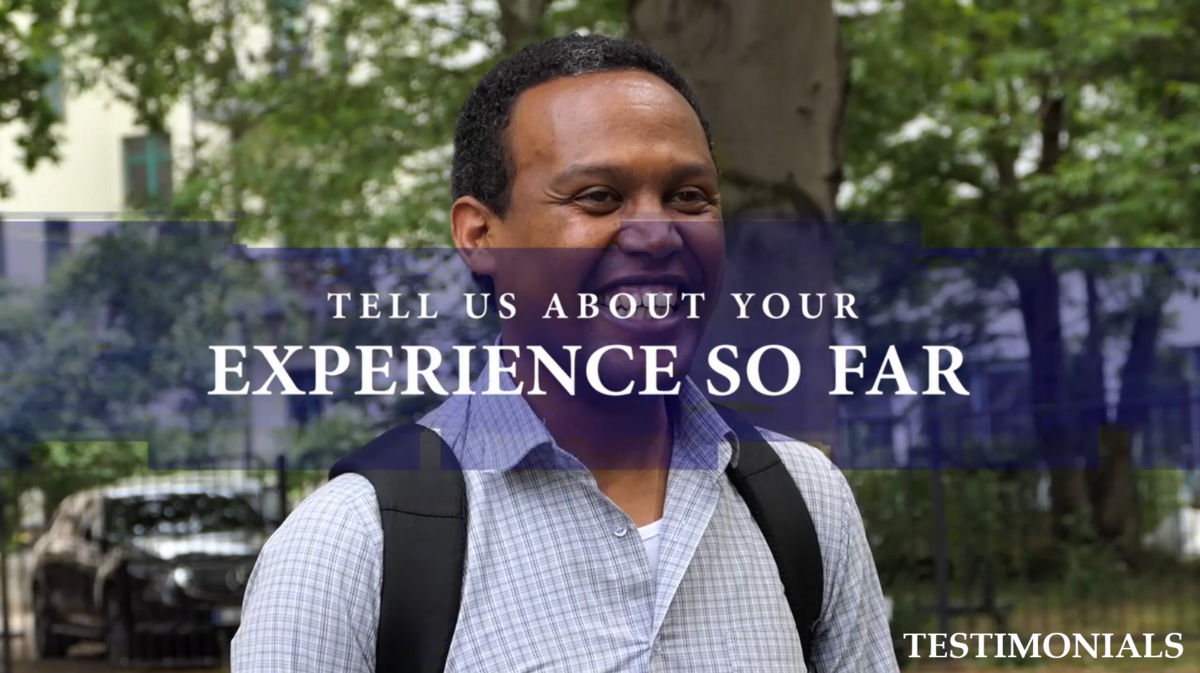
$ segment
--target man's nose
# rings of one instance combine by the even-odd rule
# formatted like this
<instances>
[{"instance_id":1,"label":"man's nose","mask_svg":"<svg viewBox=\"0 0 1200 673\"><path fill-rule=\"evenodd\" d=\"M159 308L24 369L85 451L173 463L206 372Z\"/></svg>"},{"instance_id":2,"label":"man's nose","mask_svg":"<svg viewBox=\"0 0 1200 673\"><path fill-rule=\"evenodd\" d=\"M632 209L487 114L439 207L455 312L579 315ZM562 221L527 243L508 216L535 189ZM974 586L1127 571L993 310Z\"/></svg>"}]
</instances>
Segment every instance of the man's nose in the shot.
<instances>
[{"instance_id":1,"label":"man's nose","mask_svg":"<svg viewBox=\"0 0 1200 673\"><path fill-rule=\"evenodd\" d=\"M627 254L645 254L657 259L671 255L682 249L683 241L676 222L668 216L662 215L626 219L622 219L620 231L617 240L618 247Z\"/></svg>"}]
</instances>

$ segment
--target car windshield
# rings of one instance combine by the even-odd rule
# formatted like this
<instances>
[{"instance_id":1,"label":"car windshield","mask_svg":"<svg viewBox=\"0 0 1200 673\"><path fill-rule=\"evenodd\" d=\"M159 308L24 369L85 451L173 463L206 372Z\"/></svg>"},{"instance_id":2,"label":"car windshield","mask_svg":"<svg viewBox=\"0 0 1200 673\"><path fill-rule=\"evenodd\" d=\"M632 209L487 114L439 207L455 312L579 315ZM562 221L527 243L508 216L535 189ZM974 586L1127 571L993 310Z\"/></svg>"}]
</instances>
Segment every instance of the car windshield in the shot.
<instances>
[{"instance_id":1,"label":"car windshield","mask_svg":"<svg viewBox=\"0 0 1200 673\"><path fill-rule=\"evenodd\" d=\"M239 497L204 493L172 494L152 494L110 500L108 504L108 529L113 537L124 538L148 535L186 535L211 532L225 532L263 527L262 516L248 501Z\"/></svg>"}]
</instances>

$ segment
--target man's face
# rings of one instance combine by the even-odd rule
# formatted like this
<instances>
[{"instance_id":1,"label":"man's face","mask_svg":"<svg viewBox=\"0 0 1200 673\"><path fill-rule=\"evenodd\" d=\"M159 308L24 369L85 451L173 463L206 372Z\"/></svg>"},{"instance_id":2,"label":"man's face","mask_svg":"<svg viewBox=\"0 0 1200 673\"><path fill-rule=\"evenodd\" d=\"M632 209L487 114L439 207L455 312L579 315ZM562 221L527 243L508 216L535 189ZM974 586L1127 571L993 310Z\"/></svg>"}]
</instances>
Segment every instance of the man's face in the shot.
<instances>
[{"instance_id":1,"label":"man's face","mask_svg":"<svg viewBox=\"0 0 1200 673\"><path fill-rule=\"evenodd\" d=\"M677 91L653 75L637 71L604 73L555 80L527 91L516 103L508 131L508 146L515 168L509 211L488 233L487 247L496 249L493 276L497 294L513 293L518 314L504 325L504 342L513 345L540 345L565 359L564 345L578 345L576 381L584 382L586 358L605 345L632 346L634 359L619 351L609 351L601 360L600 377L609 390L623 390L632 381L636 391L644 389L646 359L640 345L675 346L675 375L687 373L722 283L725 238L720 217L718 175L697 115ZM609 310L611 296L628 293L641 302L632 318L621 320ZM580 292L598 295L599 317L580 320ZM675 302L666 318L653 318L647 302ZM556 293L568 319L543 319ZM696 304L698 319L688 319L690 304L679 295L685 292L705 294ZM631 304L622 296L617 313L625 315ZM659 378L666 390L672 382Z\"/></svg>"}]
</instances>

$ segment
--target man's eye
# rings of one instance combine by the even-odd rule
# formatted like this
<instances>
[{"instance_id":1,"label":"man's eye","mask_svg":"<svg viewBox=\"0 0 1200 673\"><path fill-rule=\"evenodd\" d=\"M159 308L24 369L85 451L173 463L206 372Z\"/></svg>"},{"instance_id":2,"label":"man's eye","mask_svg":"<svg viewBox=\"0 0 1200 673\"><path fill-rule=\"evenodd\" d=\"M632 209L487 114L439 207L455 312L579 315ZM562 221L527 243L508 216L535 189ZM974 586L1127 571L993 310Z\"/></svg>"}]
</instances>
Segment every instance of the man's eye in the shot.
<instances>
[{"instance_id":1,"label":"man's eye","mask_svg":"<svg viewBox=\"0 0 1200 673\"><path fill-rule=\"evenodd\" d=\"M708 204L710 200L707 194L699 190L692 189L679 192L674 196L674 200L690 205L701 204Z\"/></svg>"},{"instance_id":2,"label":"man's eye","mask_svg":"<svg viewBox=\"0 0 1200 673\"><path fill-rule=\"evenodd\" d=\"M606 191L595 191L585 193L576 198L576 200L590 204L608 204L618 201L616 195Z\"/></svg>"}]
</instances>

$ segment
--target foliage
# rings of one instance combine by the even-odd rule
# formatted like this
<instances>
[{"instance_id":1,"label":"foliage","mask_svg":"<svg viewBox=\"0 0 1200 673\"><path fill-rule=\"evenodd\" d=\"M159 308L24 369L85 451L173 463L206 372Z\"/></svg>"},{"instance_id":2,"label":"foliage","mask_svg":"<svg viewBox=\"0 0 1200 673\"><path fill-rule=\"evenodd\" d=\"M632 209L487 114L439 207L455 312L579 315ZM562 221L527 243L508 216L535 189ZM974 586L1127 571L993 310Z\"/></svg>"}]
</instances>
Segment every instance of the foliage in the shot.
<instances>
[{"instance_id":1,"label":"foliage","mask_svg":"<svg viewBox=\"0 0 1200 673\"><path fill-rule=\"evenodd\" d=\"M534 37L583 30L622 33L625 5L614 0L587 3L502 1L493 5L447 0L289 3L237 0L204 8L184 0L166 0L148 9L137 3L84 0L67 6L40 0L26 0L4 7L3 22L23 13L37 15L36 30L20 32L5 22L5 58L21 54L22 78L6 79L0 103L18 96L29 101L16 117L32 125L31 144L47 155L55 146L52 119L34 105L45 82L33 75L33 59L53 46L68 64L69 83L76 92L102 86L135 109L138 123L150 130L164 130L171 111L186 102L198 113L194 139L175 138L176 157L192 157L168 210L195 219L236 219L238 241L269 239L289 247L314 248L307 268L289 268L282 287L267 288L262 278L238 280L234 269L205 267L214 243L193 232L168 242L125 234L97 245L36 302L43 308L23 334L32 338L13 353L20 379L33 382L0 409L5 434L21 445L49 426L73 433L149 432L143 408L168 381L191 391L180 407L194 437L212 433L233 412L227 399L207 397L209 346L234 329L228 313L236 307L257 324L264 293L285 313L286 335L326 344L423 343L430 334L409 322L312 320L313 299L324 300L324 291L413 291L448 282L406 263L391 245L443 245L447 242L448 154L457 109L479 75L501 55ZM491 322L469 324L443 319L439 327L461 343L479 341ZM381 410L384 416L403 419L414 411L403 404ZM15 341L4 338L0 349L18 349ZM350 396L336 403L366 404Z\"/></svg>"},{"instance_id":2,"label":"foliage","mask_svg":"<svg viewBox=\"0 0 1200 673\"><path fill-rule=\"evenodd\" d=\"M1019 9L985 3L887 0L847 4L843 25L852 62L853 94L848 112L847 180L852 186L844 200L849 210L873 219L919 221L923 244L936 247L1169 247L1195 243L1200 232L1194 215L1200 204L1191 185L1200 168L1200 113L1192 101L1200 79L1194 44L1177 38L1195 31L1198 3L1026 3ZM1146 269L1119 270L1113 288ZM1087 265L1084 261L1060 256L1057 263L1068 268ZM878 284L886 307L888 283ZM977 287L985 293L996 279Z\"/></svg>"},{"instance_id":3,"label":"foliage","mask_svg":"<svg viewBox=\"0 0 1200 673\"><path fill-rule=\"evenodd\" d=\"M499 55L535 37L585 30L620 34L624 29L625 2L537 2L502 0L494 4L444 0L291 3L280 0L235 0L202 8L186 0L144 3L83 0L67 5L47 0L16 0L0 10L0 71L7 73L0 94L0 124L18 121L29 127L21 140L29 167L57 152L56 117L40 92L49 81L40 65L47 54L61 52L74 91L102 86L133 107L138 123L153 131L166 128L167 118L179 104L193 105L201 121L190 167L171 210L191 217L238 218L239 236L255 240L267 235L297 246L370 246L404 240L413 245L447 242L448 152L456 113L471 86Z\"/></svg>"},{"instance_id":4,"label":"foliage","mask_svg":"<svg viewBox=\"0 0 1200 673\"><path fill-rule=\"evenodd\" d=\"M36 489L41 495L40 500L43 510L37 518L46 522L66 497L78 491L104 485L129 476L148 472L148 444L143 442L48 442L31 447L30 469L11 472L4 481L3 488L7 494L22 494ZM10 539L23 537L20 528L21 519L31 513L23 511L19 498L6 499L7 531Z\"/></svg>"},{"instance_id":5,"label":"foliage","mask_svg":"<svg viewBox=\"0 0 1200 673\"><path fill-rule=\"evenodd\" d=\"M283 431L279 439L285 450L286 479L289 503L300 502L314 488L326 482L329 469L337 459L360 447L380 434L384 428L367 416L360 406L340 406L302 428Z\"/></svg>"},{"instance_id":6,"label":"foliage","mask_svg":"<svg viewBox=\"0 0 1200 673\"><path fill-rule=\"evenodd\" d=\"M236 411L230 399L206 394L214 386L210 344L226 342L233 325L229 305L257 288L244 277L247 269L228 256L227 233L200 223L126 223L109 235L94 239L63 262L45 288L25 294L10 294L0 308L9 317L0 336L0 347L10 362L5 393L0 399L0 428L4 428L10 455L27 462L29 446L46 442L93 439L147 441L162 429L152 405L175 411L183 423L184 435L192 439L217 431ZM103 455L90 453L77 459L102 462ZM175 453L185 450L176 436L170 442Z\"/></svg>"},{"instance_id":7,"label":"foliage","mask_svg":"<svg viewBox=\"0 0 1200 673\"><path fill-rule=\"evenodd\" d=\"M325 415L301 429L290 432L289 468L303 470L327 470L337 458L347 454L363 445L380 434L383 429L377 420L369 418L361 409L354 407L341 407Z\"/></svg>"},{"instance_id":8,"label":"foliage","mask_svg":"<svg viewBox=\"0 0 1200 673\"><path fill-rule=\"evenodd\" d=\"M50 68L56 51L52 31L46 29L46 19L59 11L58 3L41 0L8 0L0 8L0 112L0 127L19 122L20 128L15 141L21 152L20 166L30 171L46 160L59 161L58 140L55 127L61 121L45 93L57 74ZM11 196L11 185L6 175L0 175L0 198Z\"/></svg>"},{"instance_id":9,"label":"foliage","mask_svg":"<svg viewBox=\"0 0 1200 673\"><path fill-rule=\"evenodd\" d=\"M1041 525L1036 506L1037 474L1006 474L991 470L967 473L923 470L855 471L848 474L865 521L882 581L886 585L910 578L928 578L933 571L935 516L932 481L940 476L942 480L950 574L960 582L982 581L986 563L999 575L1024 575L1033 571L1038 563L1030 554L1036 552ZM1009 537L1015 533L1022 536L1019 544L1012 544Z\"/></svg>"},{"instance_id":10,"label":"foliage","mask_svg":"<svg viewBox=\"0 0 1200 673\"><path fill-rule=\"evenodd\" d=\"M1183 497L1185 482L1185 473L1180 470L1155 469L1153 470L1139 470L1137 474L1138 490L1139 519L1143 533L1149 534L1170 517L1176 515L1180 509L1186 505Z\"/></svg>"},{"instance_id":11,"label":"foliage","mask_svg":"<svg viewBox=\"0 0 1200 673\"><path fill-rule=\"evenodd\" d=\"M918 363L925 357L924 346L933 344L957 347L970 354L991 344L999 336L988 328L1013 305L1004 285L1002 268L991 259L969 260L946 260L930 256L921 249L921 232L915 224L862 222L845 213L847 221L839 226L834 237L839 291L853 295L860 320L839 321L838 328L844 332L843 342L865 346L864 372L878 372L889 347L894 347L903 363ZM851 383L864 391L875 385L873 376L851 378ZM842 402L847 405L865 399L859 396ZM926 367L913 365L923 372Z\"/></svg>"},{"instance_id":12,"label":"foliage","mask_svg":"<svg viewBox=\"0 0 1200 673\"><path fill-rule=\"evenodd\" d=\"M33 469L29 475L45 493L48 511L53 511L64 497L82 488L104 484L130 475L148 471L148 444L143 442L113 442L93 441L89 442L48 442L34 447L31 462Z\"/></svg>"},{"instance_id":13,"label":"foliage","mask_svg":"<svg viewBox=\"0 0 1200 673\"><path fill-rule=\"evenodd\" d=\"M1098 587L1098 583L1126 572L1120 562L1089 544L1075 545L1056 543L1050 534L1048 513L1039 505L1040 473L1033 471L942 471L909 469L901 470L854 470L846 472L864 519L878 571L885 588L931 579L934 571L934 533L937 520L933 490L934 478L942 477L947 547L948 573L955 586L981 591L989 573L996 582L1008 584L1013 580L1067 585L1081 594ZM1149 531L1169 513L1178 509L1182 473L1175 471L1140 471L1135 474L1140 495L1143 531ZM1086 531L1087 520L1075 522Z\"/></svg>"},{"instance_id":14,"label":"foliage","mask_svg":"<svg viewBox=\"0 0 1200 673\"><path fill-rule=\"evenodd\" d=\"M852 60L853 94L848 112L847 208L875 219L919 221L923 244L938 247L1172 247L1196 241L1198 196L1189 186L1200 169L1200 115L1192 101L1200 79L1194 44L1177 38L1194 30L1200 7L1197 3L1025 3L1020 9L984 3L889 0L848 4L843 26ZM1145 287L1152 273L1143 265L1132 274L1113 269L1115 286L1135 274ZM1162 307L1161 293L1149 293L1127 305ZM1083 261L1059 256L1056 261L1063 269L1088 265ZM1104 338L1116 334L1109 320ZM1050 327L1026 324L1028 331Z\"/></svg>"},{"instance_id":15,"label":"foliage","mask_svg":"<svg viewBox=\"0 0 1200 673\"><path fill-rule=\"evenodd\" d=\"M402 238L411 243L446 242L447 151L458 107L475 81L499 54L524 42L527 36L501 32L502 18L520 15L523 3L507 0L491 5L453 0L338 2L323 0L304 3L235 0L203 10L186 0L161 1L148 10L139 3L82 0L71 5L29 0L14 9L36 9L40 19L38 34L16 35L13 44L27 49L43 43L62 44L76 90L103 85L135 108L139 122L151 129L163 128L174 105L193 104L206 123L189 176L171 210L195 217L238 217L239 235L257 239L267 233L298 246L379 245ZM624 3L605 1L540 3L539 15L523 18L528 35L559 34L579 29L617 32L623 29ZM15 81L16 94L35 100L41 80ZM54 144L44 127L33 135L41 145ZM21 118L32 118L28 105Z\"/></svg>"},{"instance_id":16,"label":"foliage","mask_svg":"<svg viewBox=\"0 0 1200 673\"><path fill-rule=\"evenodd\" d=\"M1130 245L1165 247L1194 239L1196 195L1187 186L1200 149L1196 106L1184 106L1200 70L1168 66L1144 53L1168 48L1190 24L1196 3L1025 3L1021 10L987 4L919 0L883 2L846 20L848 46L854 56L855 95L850 112L850 179L856 187L851 203L882 217L919 218L928 241L938 245L989 246L1103 246L1115 241ZM906 77L887 76L899 69Z\"/></svg>"},{"instance_id":17,"label":"foliage","mask_svg":"<svg viewBox=\"0 0 1200 673\"><path fill-rule=\"evenodd\" d=\"M853 93L848 117L847 179L853 186L846 205L877 219L919 220L923 243L937 247L1016 248L1143 246L1173 247L1195 242L1199 233L1194 215L1200 202L1190 184L1200 172L1200 116L1193 101L1200 78L1195 41L1179 38L1195 32L1200 3L1025 2L1020 6L934 0L886 0L847 4L844 27L852 64ZM1132 274L1141 290L1127 301L1133 321L1099 314L1082 345L1062 340L1061 299L1054 290L1064 270L1095 266L1066 256L1023 255L1027 260L1009 260L1004 271L1016 287L1029 348L1035 428L1044 455L1066 459L1078 456L1091 432L1066 437L1059 409L1070 397L1063 382L1072 348L1083 351L1084 402L1100 410L1089 415L1091 424L1105 420L1103 344L1116 335L1127 337L1132 357L1123 365L1117 422L1138 427L1146 421L1137 413L1158 345L1166 301L1178 280L1146 264L1130 273L1110 268L1099 274L1100 285L1118 287ZM1088 496L1079 473L1059 472L1051 493L1060 534L1068 516L1086 509ZM1092 493L1101 502L1121 490L1103 486ZM1092 502L1097 513L1114 511Z\"/></svg>"},{"instance_id":18,"label":"foliage","mask_svg":"<svg viewBox=\"0 0 1200 673\"><path fill-rule=\"evenodd\" d=\"M889 624L892 637L894 651L901 670L909 670L914 662L911 657L913 648L911 639L905 639L904 634L925 633L937 630L933 627L931 616L908 601L901 601L894 605L892 617Z\"/></svg>"},{"instance_id":19,"label":"foliage","mask_svg":"<svg viewBox=\"0 0 1200 673\"><path fill-rule=\"evenodd\" d=\"M235 412L229 399L211 395L213 367L208 345L224 341L232 323L228 304L255 288L241 277L247 270L227 256L226 236L217 228L200 223L126 223L107 236L95 238L65 259L44 288L6 291L0 297L0 352L6 365L0 404L0 427L6 464L16 466L14 492L41 491L47 517L69 493L150 470L151 451L157 462L212 450L212 441ZM183 422L181 428L163 428L153 406L174 411Z\"/></svg>"}]
</instances>

